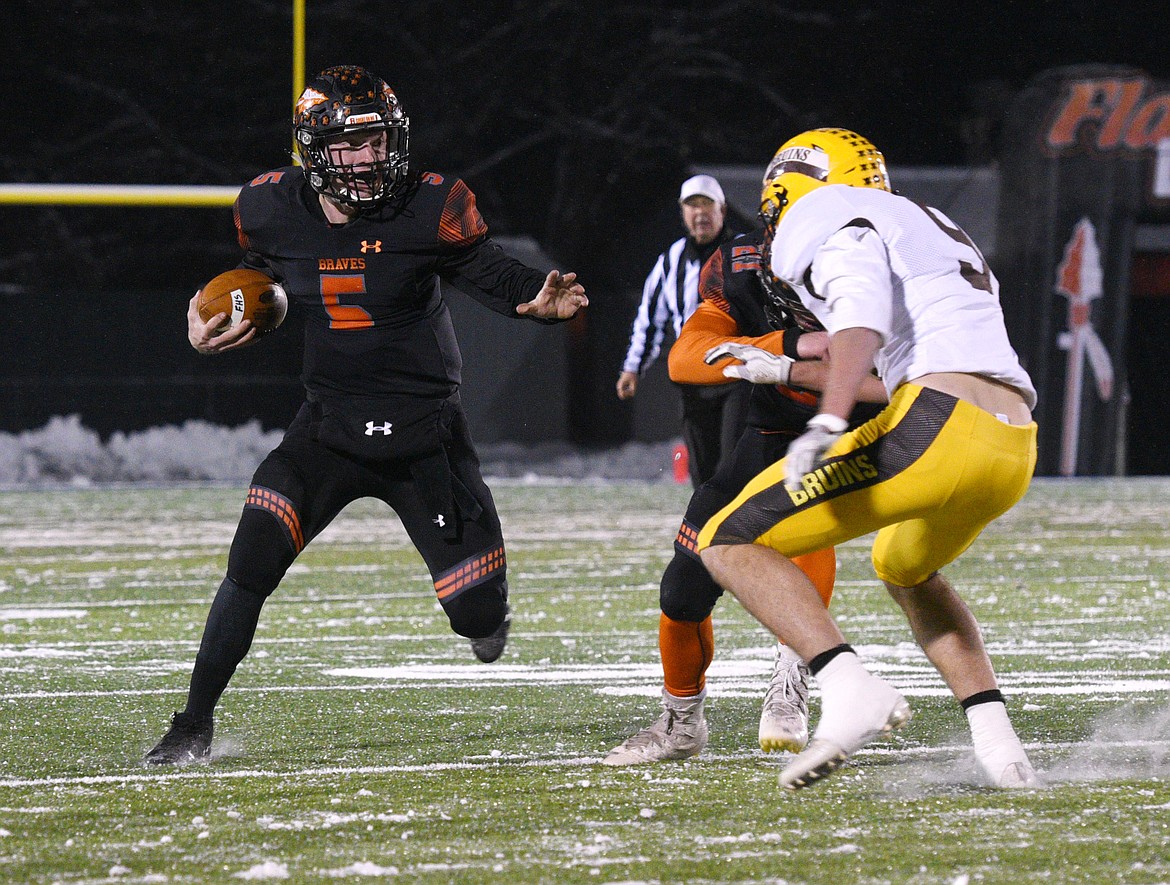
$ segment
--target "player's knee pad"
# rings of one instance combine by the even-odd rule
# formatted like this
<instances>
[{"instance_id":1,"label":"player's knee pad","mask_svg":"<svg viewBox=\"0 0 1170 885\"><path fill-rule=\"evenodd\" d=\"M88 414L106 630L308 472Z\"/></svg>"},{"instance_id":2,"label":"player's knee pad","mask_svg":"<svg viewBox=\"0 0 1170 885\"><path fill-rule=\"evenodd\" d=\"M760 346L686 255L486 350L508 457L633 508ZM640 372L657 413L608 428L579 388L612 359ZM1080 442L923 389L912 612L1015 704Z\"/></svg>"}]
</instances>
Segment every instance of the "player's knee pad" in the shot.
<instances>
[{"instance_id":1,"label":"player's knee pad","mask_svg":"<svg viewBox=\"0 0 1170 885\"><path fill-rule=\"evenodd\" d=\"M453 631L462 636L473 639L489 636L502 624L508 613L506 579L501 575L466 590L454 597L441 602Z\"/></svg>"},{"instance_id":2,"label":"player's knee pad","mask_svg":"<svg viewBox=\"0 0 1170 885\"><path fill-rule=\"evenodd\" d=\"M663 614L675 621L700 622L710 615L723 591L712 578L695 554L681 551L676 544L675 555L664 571L660 584L660 607Z\"/></svg>"},{"instance_id":3,"label":"player's knee pad","mask_svg":"<svg viewBox=\"0 0 1170 885\"><path fill-rule=\"evenodd\" d=\"M242 515L230 549L227 573L233 581L250 591L266 597L274 591L299 551L290 536L289 526L279 514L258 506L247 504ZM249 493L250 502L255 490Z\"/></svg>"}]
</instances>

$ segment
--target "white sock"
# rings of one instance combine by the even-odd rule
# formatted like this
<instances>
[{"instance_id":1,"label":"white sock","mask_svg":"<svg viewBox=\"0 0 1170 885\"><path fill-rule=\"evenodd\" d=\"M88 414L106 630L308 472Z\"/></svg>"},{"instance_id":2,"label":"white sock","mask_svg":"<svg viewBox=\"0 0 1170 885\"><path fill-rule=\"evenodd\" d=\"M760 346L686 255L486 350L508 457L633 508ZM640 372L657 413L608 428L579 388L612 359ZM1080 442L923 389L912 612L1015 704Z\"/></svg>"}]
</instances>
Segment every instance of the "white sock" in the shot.
<instances>
[{"instance_id":1,"label":"white sock","mask_svg":"<svg viewBox=\"0 0 1170 885\"><path fill-rule=\"evenodd\" d=\"M900 694L888 683L866 670L855 653L842 651L818 672L816 677L822 693L822 711L814 737L833 744L850 754L875 738L886 728L889 717L896 707L905 703Z\"/></svg>"},{"instance_id":2,"label":"white sock","mask_svg":"<svg viewBox=\"0 0 1170 885\"><path fill-rule=\"evenodd\" d=\"M1000 701L989 701L971 706L965 710L971 732L973 744L978 755L980 750L991 751L1003 744L1021 745L1008 716L1005 704Z\"/></svg>"},{"instance_id":3,"label":"white sock","mask_svg":"<svg viewBox=\"0 0 1170 885\"><path fill-rule=\"evenodd\" d=\"M873 676L862 665L858 656L853 652L842 652L834 657L815 675L823 691L829 690L834 691L848 690L852 685L865 684Z\"/></svg>"},{"instance_id":4,"label":"white sock","mask_svg":"<svg viewBox=\"0 0 1170 885\"><path fill-rule=\"evenodd\" d=\"M699 693L699 694L687 697L678 697L663 688L663 697L665 705L678 709L683 709L692 708L705 700L707 693L707 689L706 685Z\"/></svg>"},{"instance_id":5,"label":"white sock","mask_svg":"<svg viewBox=\"0 0 1170 885\"><path fill-rule=\"evenodd\" d=\"M991 701L968 707L965 712L969 723L976 758L991 784L998 786L1005 770L1011 765L1017 763L1028 764L1027 755L1008 717L1005 704L999 701Z\"/></svg>"}]
</instances>

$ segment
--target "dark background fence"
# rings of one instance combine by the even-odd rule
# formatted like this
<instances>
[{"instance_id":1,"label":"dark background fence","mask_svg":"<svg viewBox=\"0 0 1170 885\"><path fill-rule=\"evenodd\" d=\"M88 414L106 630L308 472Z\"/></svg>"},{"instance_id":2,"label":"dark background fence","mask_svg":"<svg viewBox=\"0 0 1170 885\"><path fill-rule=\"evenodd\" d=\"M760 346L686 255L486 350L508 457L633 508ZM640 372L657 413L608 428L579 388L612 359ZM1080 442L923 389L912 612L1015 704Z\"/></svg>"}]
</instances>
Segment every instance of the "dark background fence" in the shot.
<instances>
[{"instance_id":1,"label":"dark background fence","mask_svg":"<svg viewBox=\"0 0 1170 885\"><path fill-rule=\"evenodd\" d=\"M960 179L996 171L1004 157L1007 112L1038 75L1055 67L1092 62L1129 65L1161 83L1170 78L1170 56L1153 36L1167 31L1170 7L1124 2L921 6L908 18L904 5L880 0L833 7L737 0L719 4L638 2L613 15L609 4L543 0L462 8L427 1L389 8L372 0L308 1L307 70L341 62L365 64L392 82L412 119L412 162L466 178L495 235L539 244L545 263L581 273L593 302L586 315L554 331L490 316L456 293L450 297L466 359L466 401L480 440L554 438L593 448L677 434L676 400L660 364L631 404L618 402L612 390L642 280L658 252L680 233L675 199L679 182L694 168L743 169L740 209L751 220L760 171L779 142L806 127L829 124L856 127L883 148L893 167L958 170ZM0 307L6 333L0 352L0 431L30 430L56 414L77 414L101 434L200 417L229 424L257 418L267 427L283 427L300 399L296 317L270 341L238 354L204 360L185 344L183 314L193 288L238 260L228 210L0 206ZM0 144L0 181L207 184L233 187L288 160L292 16L284 0L248 0L230 7L14 0L3 61L15 110ZM1151 228L1133 266L1147 268L1134 290L1125 360L1131 384L1122 425L1142 431L1167 414L1163 334L1155 319L1164 312L1161 234ZM1170 457L1129 446L1127 468L1161 472ZM964 222L981 246L993 240Z\"/></svg>"}]
</instances>

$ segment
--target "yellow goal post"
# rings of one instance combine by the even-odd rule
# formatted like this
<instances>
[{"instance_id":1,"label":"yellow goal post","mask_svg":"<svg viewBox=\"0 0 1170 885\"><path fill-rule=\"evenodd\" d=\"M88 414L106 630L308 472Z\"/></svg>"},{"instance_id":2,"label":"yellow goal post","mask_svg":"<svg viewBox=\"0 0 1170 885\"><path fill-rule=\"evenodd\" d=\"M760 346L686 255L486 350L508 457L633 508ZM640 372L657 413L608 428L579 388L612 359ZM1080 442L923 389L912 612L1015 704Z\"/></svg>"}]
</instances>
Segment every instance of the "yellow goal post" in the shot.
<instances>
[{"instance_id":1,"label":"yellow goal post","mask_svg":"<svg viewBox=\"0 0 1170 885\"><path fill-rule=\"evenodd\" d=\"M53 183L0 183L0 205L69 205L141 207L219 207L233 205L241 186L111 184ZM292 66L293 107L303 88L305 77L305 0L292 0L293 47Z\"/></svg>"}]
</instances>

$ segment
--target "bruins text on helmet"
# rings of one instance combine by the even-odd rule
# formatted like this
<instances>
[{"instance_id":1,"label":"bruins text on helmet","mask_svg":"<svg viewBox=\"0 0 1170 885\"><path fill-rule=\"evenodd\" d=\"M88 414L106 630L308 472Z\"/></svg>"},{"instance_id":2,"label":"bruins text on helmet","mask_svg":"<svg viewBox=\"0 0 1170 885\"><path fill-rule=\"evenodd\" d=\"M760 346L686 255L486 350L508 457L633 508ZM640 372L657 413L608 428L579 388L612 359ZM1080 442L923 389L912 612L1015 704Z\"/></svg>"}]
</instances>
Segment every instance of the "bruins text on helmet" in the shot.
<instances>
[{"instance_id":1,"label":"bruins text on helmet","mask_svg":"<svg viewBox=\"0 0 1170 885\"><path fill-rule=\"evenodd\" d=\"M759 217L764 226L763 257L760 276L770 295L781 300L802 327L809 328L808 321L816 322L794 293L771 273L771 244L781 217L797 200L815 188L829 184L841 184L892 191L883 154L866 138L850 130L826 127L806 131L788 140L777 151L764 174Z\"/></svg>"},{"instance_id":2,"label":"bruins text on helmet","mask_svg":"<svg viewBox=\"0 0 1170 885\"><path fill-rule=\"evenodd\" d=\"M293 124L297 153L311 187L319 193L340 203L364 208L375 206L394 195L407 181L409 153L409 121L392 89L380 78L358 66L335 66L324 70L309 82L296 103ZM364 140L371 146L370 159L357 162L340 162L332 148L337 145L358 145Z\"/></svg>"}]
</instances>

